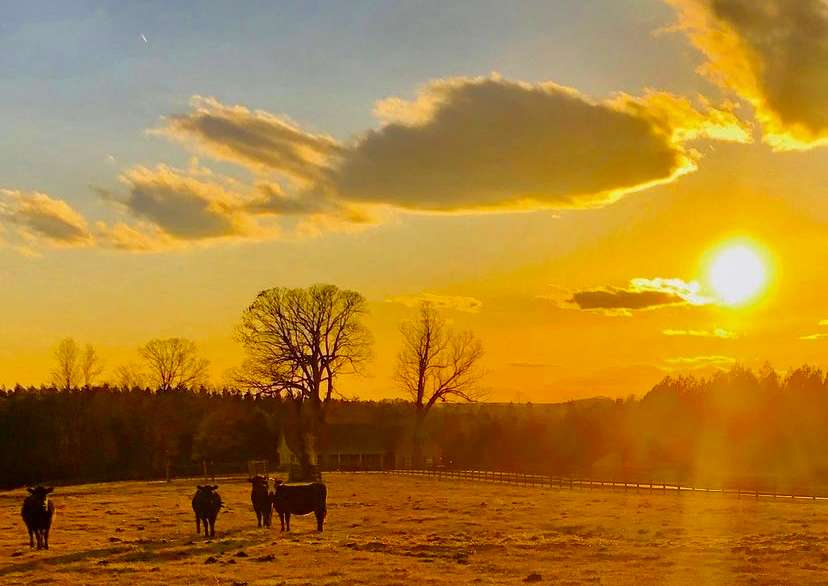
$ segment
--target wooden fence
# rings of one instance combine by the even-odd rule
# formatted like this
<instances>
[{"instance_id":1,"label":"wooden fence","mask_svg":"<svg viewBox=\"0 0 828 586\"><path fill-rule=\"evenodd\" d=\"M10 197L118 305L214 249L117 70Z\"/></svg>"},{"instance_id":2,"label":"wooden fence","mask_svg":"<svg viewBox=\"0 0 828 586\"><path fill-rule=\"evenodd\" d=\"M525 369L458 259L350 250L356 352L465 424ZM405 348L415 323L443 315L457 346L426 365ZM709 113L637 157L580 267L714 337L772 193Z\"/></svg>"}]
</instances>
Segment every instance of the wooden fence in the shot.
<instances>
[{"instance_id":1,"label":"wooden fence","mask_svg":"<svg viewBox=\"0 0 828 586\"><path fill-rule=\"evenodd\" d=\"M806 501L828 501L828 494L818 494L816 490L786 491L778 491L774 488L733 486L715 487L701 487L652 481L637 482L571 477L513 472L504 472L485 470L457 470L437 468L425 469L401 469L385 470L378 473L423 477L439 480L460 480L498 483L565 490L592 490L601 489L628 492L636 492L647 491L665 494L699 493L729 495L739 498L770 499L782 499Z\"/></svg>"}]
</instances>

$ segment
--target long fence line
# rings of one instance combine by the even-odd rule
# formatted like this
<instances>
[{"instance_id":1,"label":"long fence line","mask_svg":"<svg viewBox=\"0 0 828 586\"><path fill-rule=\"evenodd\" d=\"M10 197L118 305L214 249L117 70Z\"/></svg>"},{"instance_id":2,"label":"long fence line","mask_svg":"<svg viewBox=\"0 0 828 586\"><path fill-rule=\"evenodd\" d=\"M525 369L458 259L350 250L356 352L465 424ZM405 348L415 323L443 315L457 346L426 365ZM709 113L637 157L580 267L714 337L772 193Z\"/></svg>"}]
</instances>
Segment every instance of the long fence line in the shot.
<instances>
[{"instance_id":1,"label":"long fence line","mask_svg":"<svg viewBox=\"0 0 828 586\"><path fill-rule=\"evenodd\" d=\"M379 471L379 473L423 477L437 479L476 481L568 490L582 489L589 490L599 489L620 490L627 492L649 491L666 494L697 493L716 494L759 499L783 499L803 501L828 501L828 496L820 495L813 491L793 492L789 494L780 493L773 489L754 487L720 487L716 488L689 486L679 484L649 481L645 482L637 482L606 480L513 472L504 472L484 470L458 470L435 468L423 469L392 469Z\"/></svg>"}]
</instances>

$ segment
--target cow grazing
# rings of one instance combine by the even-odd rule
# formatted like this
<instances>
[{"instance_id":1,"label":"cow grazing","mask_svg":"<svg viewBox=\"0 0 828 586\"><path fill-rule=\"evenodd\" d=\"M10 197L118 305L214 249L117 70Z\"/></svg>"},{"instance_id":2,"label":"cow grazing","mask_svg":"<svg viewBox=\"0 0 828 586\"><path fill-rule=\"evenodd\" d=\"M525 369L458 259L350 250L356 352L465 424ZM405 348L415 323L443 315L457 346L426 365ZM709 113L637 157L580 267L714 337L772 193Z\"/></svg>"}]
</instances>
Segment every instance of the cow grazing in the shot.
<instances>
[{"instance_id":1,"label":"cow grazing","mask_svg":"<svg viewBox=\"0 0 828 586\"><path fill-rule=\"evenodd\" d=\"M272 514L272 498L268 491L268 480L266 476L256 475L248 480L252 484L251 491L251 500L257 519L258 527L270 527Z\"/></svg>"},{"instance_id":2,"label":"cow grazing","mask_svg":"<svg viewBox=\"0 0 828 586\"><path fill-rule=\"evenodd\" d=\"M21 514L28 531L31 549L35 547L35 537L37 544L37 549L48 549L48 537L54 513L54 503L49 500L48 495L53 492L53 488L38 486L34 488L28 488L29 495L24 500L22 507Z\"/></svg>"},{"instance_id":3,"label":"cow grazing","mask_svg":"<svg viewBox=\"0 0 828 586\"><path fill-rule=\"evenodd\" d=\"M321 532L326 514L326 504L327 490L325 484L317 482L302 484L285 484L276 479L273 497L274 508L279 515L282 531L290 531L290 514L303 515L314 513L317 521L317 530Z\"/></svg>"},{"instance_id":4,"label":"cow grazing","mask_svg":"<svg viewBox=\"0 0 828 586\"><path fill-rule=\"evenodd\" d=\"M218 513L222 506L221 496L216 492L218 485L198 485L197 490L192 500L192 506L196 519L197 532L200 533L201 529L201 523L203 523L205 536L215 537L215 524Z\"/></svg>"}]
</instances>

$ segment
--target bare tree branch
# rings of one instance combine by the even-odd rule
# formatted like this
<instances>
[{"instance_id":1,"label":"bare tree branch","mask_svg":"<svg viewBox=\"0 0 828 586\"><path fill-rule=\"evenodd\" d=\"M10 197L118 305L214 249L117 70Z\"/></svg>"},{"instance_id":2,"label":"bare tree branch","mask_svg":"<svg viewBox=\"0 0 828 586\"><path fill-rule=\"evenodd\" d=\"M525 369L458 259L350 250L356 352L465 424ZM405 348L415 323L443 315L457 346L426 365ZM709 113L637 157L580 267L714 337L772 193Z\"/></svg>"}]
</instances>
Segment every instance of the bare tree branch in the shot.
<instances>
[{"instance_id":1,"label":"bare tree branch","mask_svg":"<svg viewBox=\"0 0 828 586\"><path fill-rule=\"evenodd\" d=\"M403 346L398 356L395 378L400 387L409 394L417 409L425 415L436 402L454 399L473 401L479 396L477 385L484 372L478 366L483 354L482 343L470 332L455 332L448 328L445 321L430 303L422 303L417 321L403 323L400 329L403 337Z\"/></svg>"},{"instance_id":2,"label":"bare tree branch","mask_svg":"<svg viewBox=\"0 0 828 586\"><path fill-rule=\"evenodd\" d=\"M206 382L209 361L199 356L194 342L183 338L170 338L166 339L154 339L138 350L144 361L150 381L158 390L169 390L177 388L192 388Z\"/></svg>"},{"instance_id":3,"label":"bare tree branch","mask_svg":"<svg viewBox=\"0 0 828 586\"><path fill-rule=\"evenodd\" d=\"M54 351L54 356L56 364L51 374L52 382L56 387L67 390L77 387L80 379L80 349L74 339L70 338L65 338L59 342Z\"/></svg>"},{"instance_id":4,"label":"bare tree branch","mask_svg":"<svg viewBox=\"0 0 828 586\"><path fill-rule=\"evenodd\" d=\"M79 370L81 379L85 387L89 387L93 386L96 380L103 372L103 364L95 349L91 344L87 344L80 358Z\"/></svg>"}]
</instances>

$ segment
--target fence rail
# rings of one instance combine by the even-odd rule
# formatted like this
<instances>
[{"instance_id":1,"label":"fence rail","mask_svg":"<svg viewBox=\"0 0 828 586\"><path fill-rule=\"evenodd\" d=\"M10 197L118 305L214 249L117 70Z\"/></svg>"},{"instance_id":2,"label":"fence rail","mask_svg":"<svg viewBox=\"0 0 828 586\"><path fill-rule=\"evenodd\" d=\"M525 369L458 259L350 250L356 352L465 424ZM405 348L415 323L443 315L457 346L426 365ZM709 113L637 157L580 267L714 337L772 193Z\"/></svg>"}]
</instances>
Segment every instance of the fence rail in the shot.
<instances>
[{"instance_id":1,"label":"fence rail","mask_svg":"<svg viewBox=\"0 0 828 586\"><path fill-rule=\"evenodd\" d=\"M723 487L704 487L651 481L637 482L571 477L513 472L503 472L487 470L459 470L434 468L424 469L396 469L384 470L379 473L424 477L438 479L476 481L572 490L579 489L591 490L600 489L630 492L648 491L666 494L697 493L729 495L739 498L770 499L783 499L803 501L828 501L828 494L819 495L816 491L779 491L770 488L733 486Z\"/></svg>"}]
</instances>

